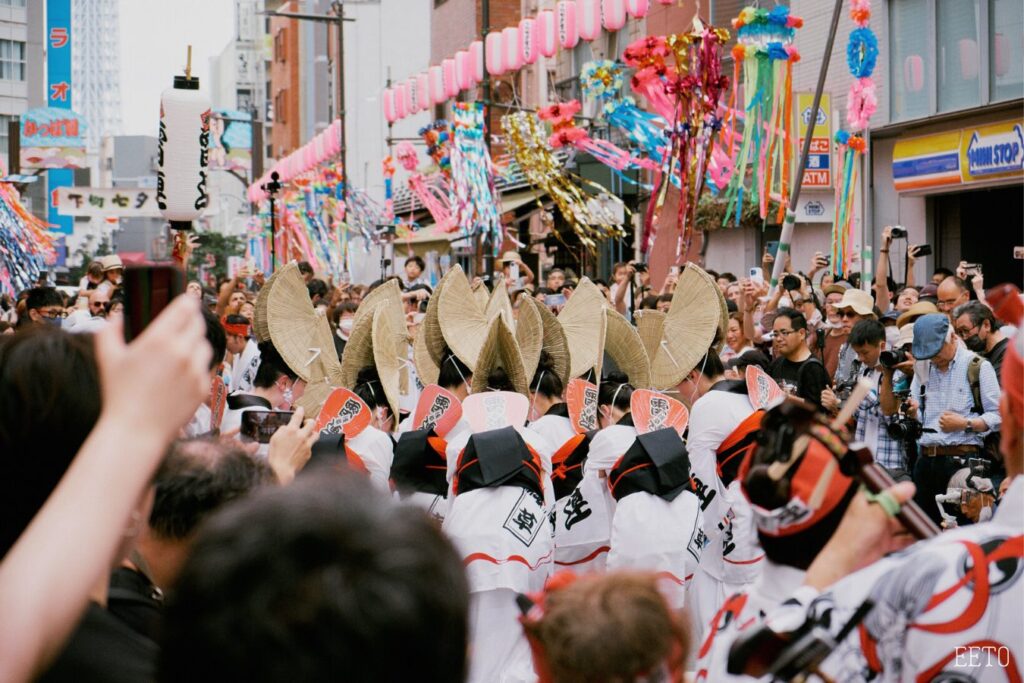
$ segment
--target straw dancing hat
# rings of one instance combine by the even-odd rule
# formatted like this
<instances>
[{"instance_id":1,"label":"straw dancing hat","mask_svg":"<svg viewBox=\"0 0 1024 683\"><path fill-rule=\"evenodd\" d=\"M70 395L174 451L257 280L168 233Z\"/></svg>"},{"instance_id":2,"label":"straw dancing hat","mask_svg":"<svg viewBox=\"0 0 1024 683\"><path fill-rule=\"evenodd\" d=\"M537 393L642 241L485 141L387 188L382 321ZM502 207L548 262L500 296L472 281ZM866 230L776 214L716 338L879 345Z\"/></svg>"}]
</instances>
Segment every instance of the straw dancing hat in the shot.
<instances>
[{"instance_id":1,"label":"straw dancing hat","mask_svg":"<svg viewBox=\"0 0 1024 683\"><path fill-rule=\"evenodd\" d=\"M437 384L440 370L439 365L435 363L428 348L427 336L424 332L422 324L416 337L413 347L413 358L420 381L425 386L431 384Z\"/></svg>"},{"instance_id":2,"label":"straw dancing hat","mask_svg":"<svg viewBox=\"0 0 1024 683\"><path fill-rule=\"evenodd\" d=\"M523 316L527 309L535 311L540 320L542 328L542 349L547 352L551 360L555 374L561 379L563 386L567 386L570 376L570 352L566 335L560 323L550 309L532 297L522 297L520 305L520 325L523 325ZM520 339L521 349L523 345Z\"/></svg>"},{"instance_id":3,"label":"straw dancing hat","mask_svg":"<svg viewBox=\"0 0 1024 683\"><path fill-rule=\"evenodd\" d=\"M570 376L575 379L594 367L599 376L602 360L606 320L603 311L606 307L606 299L599 289L585 276L578 284L576 288L557 317L566 337L570 351Z\"/></svg>"},{"instance_id":4,"label":"straw dancing hat","mask_svg":"<svg viewBox=\"0 0 1024 683\"><path fill-rule=\"evenodd\" d=\"M396 339L395 344L399 347L403 341L407 342L407 336L404 305L401 296L402 292L399 280L391 279L375 288L363 299L356 311L353 322L353 328L359 322L360 318L369 315L381 304L385 305L384 312L391 320L390 328L396 336L401 338L401 340Z\"/></svg>"},{"instance_id":5,"label":"straw dancing hat","mask_svg":"<svg viewBox=\"0 0 1024 683\"><path fill-rule=\"evenodd\" d=\"M334 388L328 380L324 379L307 385L301 397L297 399L294 404L297 407L303 407L306 419L316 419L324 403Z\"/></svg>"},{"instance_id":6,"label":"straw dancing hat","mask_svg":"<svg viewBox=\"0 0 1024 683\"><path fill-rule=\"evenodd\" d=\"M721 351L726 342L726 336L728 332L729 316L729 312L726 298L721 288L717 286L716 291L719 304L720 316L717 334L715 338L714 347L716 353Z\"/></svg>"},{"instance_id":7,"label":"straw dancing hat","mask_svg":"<svg viewBox=\"0 0 1024 683\"><path fill-rule=\"evenodd\" d=\"M418 336L423 338L423 350L427 353L435 368L439 366L446 344L439 320L438 307L441 293L451 279L461 279L468 290L469 284L461 267L457 263L448 270L435 287L433 294L429 299L424 318L420 325ZM416 352L414 343L414 358ZM420 363L416 361L419 368Z\"/></svg>"},{"instance_id":8,"label":"straw dancing hat","mask_svg":"<svg viewBox=\"0 0 1024 683\"><path fill-rule=\"evenodd\" d=\"M471 292L473 300L475 301L479 310L484 311L486 308L490 300L490 294L486 286L483 282L479 282L471 287Z\"/></svg>"},{"instance_id":9,"label":"straw dancing hat","mask_svg":"<svg viewBox=\"0 0 1024 683\"><path fill-rule=\"evenodd\" d=\"M518 310L518 316L515 320L515 336L520 349L528 381L532 380L539 363L544 341L544 327L541 315L536 308L525 304L524 300L530 300L530 297L522 297Z\"/></svg>"},{"instance_id":10,"label":"straw dancing hat","mask_svg":"<svg viewBox=\"0 0 1024 683\"><path fill-rule=\"evenodd\" d=\"M387 311L388 303L382 301L367 314L361 317L354 325L343 355L339 379L340 386L354 390L360 371L367 367L374 366L380 378L380 384L392 413L398 419L400 371L405 357L404 348L398 346L395 341L398 338L393 328L392 318Z\"/></svg>"},{"instance_id":11,"label":"straw dancing hat","mask_svg":"<svg viewBox=\"0 0 1024 683\"><path fill-rule=\"evenodd\" d=\"M641 338L637 331L624 316L609 308L605 308L606 326L604 342L604 350L611 358L619 369L628 376L630 384L636 388L646 388L650 386L651 377L650 370L650 363Z\"/></svg>"},{"instance_id":12,"label":"straw dancing hat","mask_svg":"<svg viewBox=\"0 0 1024 683\"><path fill-rule=\"evenodd\" d=\"M666 313L653 309L644 309L636 312L635 316L637 331L649 359L653 359L660 345Z\"/></svg>"},{"instance_id":13,"label":"straw dancing hat","mask_svg":"<svg viewBox=\"0 0 1024 683\"><path fill-rule=\"evenodd\" d=\"M494 370L500 367L504 370L516 392L528 396L530 379L526 373L519 347L512 331L501 316L496 316L491 322L479 354L472 378L472 392L477 393L488 391L488 376Z\"/></svg>"},{"instance_id":14,"label":"straw dancing hat","mask_svg":"<svg viewBox=\"0 0 1024 683\"><path fill-rule=\"evenodd\" d=\"M499 314L503 316L507 325L514 330L515 323L515 319L510 299L503 278L499 277L495 282L494 288L484 309L485 317L489 320Z\"/></svg>"},{"instance_id":15,"label":"straw dancing hat","mask_svg":"<svg viewBox=\"0 0 1024 683\"><path fill-rule=\"evenodd\" d=\"M285 272L291 269L298 270L297 263L293 262L286 265L272 274L270 278L268 278L259 292L254 306L255 310L253 325L254 332L258 341L266 341L270 339L270 334L267 319L267 301L277 279Z\"/></svg>"},{"instance_id":16,"label":"straw dancing hat","mask_svg":"<svg viewBox=\"0 0 1024 683\"><path fill-rule=\"evenodd\" d=\"M438 299L437 314L440 328L446 344L465 365L475 372L476 362L490 327L484 312L485 308L474 305L474 295L465 277L452 277L445 284L441 292L434 297ZM439 355L435 360L439 364L441 359Z\"/></svg>"},{"instance_id":17,"label":"straw dancing hat","mask_svg":"<svg viewBox=\"0 0 1024 683\"><path fill-rule=\"evenodd\" d=\"M695 366L711 347L722 326L723 309L719 299L721 292L715 280L695 264L688 262L675 289L670 309L665 317L658 349L651 360L651 382L654 389L666 390L676 387Z\"/></svg>"},{"instance_id":18,"label":"straw dancing hat","mask_svg":"<svg viewBox=\"0 0 1024 683\"><path fill-rule=\"evenodd\" d=\"M297 268L289 265L264 287L269 289L266 301L266 319L269 336L275 347L291 370L308 383L315 383L320 380L334 376L339 370L337 357L329 324L324 314L314 308L303 279Z\"/></svg>"}]
</instances>

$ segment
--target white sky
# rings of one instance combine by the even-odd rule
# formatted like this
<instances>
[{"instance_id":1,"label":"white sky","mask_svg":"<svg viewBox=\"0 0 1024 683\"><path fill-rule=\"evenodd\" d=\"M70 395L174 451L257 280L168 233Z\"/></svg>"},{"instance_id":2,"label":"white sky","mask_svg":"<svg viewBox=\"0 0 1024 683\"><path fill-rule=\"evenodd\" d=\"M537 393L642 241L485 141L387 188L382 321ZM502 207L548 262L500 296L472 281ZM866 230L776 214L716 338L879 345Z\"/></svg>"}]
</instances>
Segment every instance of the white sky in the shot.
<instances>
[{"instance_id":1,"label":"white sky","mask_svg":"<svg viewBox=\"0 0 1024 683\"><path fill-rule=\"evenodd\" d=\"M187 45L192 44L192 74L201 78L201 89L209 88L209 59L218 55L234 36L234 0L120 0L120 60L123 133L129 135L157 135L160 93L172 85L174 75L184 74Z\"/></svg>"}]
</instances>

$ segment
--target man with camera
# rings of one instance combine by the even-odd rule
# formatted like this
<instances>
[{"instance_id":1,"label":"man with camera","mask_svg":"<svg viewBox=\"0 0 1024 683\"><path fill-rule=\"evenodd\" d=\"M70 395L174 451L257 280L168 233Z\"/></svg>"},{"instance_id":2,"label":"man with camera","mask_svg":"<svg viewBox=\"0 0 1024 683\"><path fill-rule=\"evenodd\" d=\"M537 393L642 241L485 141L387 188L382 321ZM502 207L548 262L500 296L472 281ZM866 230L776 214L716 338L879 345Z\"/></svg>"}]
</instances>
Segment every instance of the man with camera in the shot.
<instances>
[{"instance_id":1,"label":"man with camera","mask_svg":"<svg viewBox=\"0 0 1024 683\"><path fill-rule=\"evenodd\" d=\"M1001 419L998 407L1000 390L996 374L987 360L974 361L975 355L960 342L948 314L937 313L922 316L914 324L912 353L919 366L911 385L905 413L923 426L919 442L919 455L913 468L913 480L917 487L915 501L939 524L941 520L935 501L935 495L945 493L950 477L958 470L968 465L970 459L981 457L984 438L988 433L1000 430ZM887 379L881 384L881 407L887 417L897 413L897 401L892 392L891 370L886 369ZM976 405L970 375L971 362L980 362L978 389L980 405ZM920 367L921 361L930 361L926 367Z\"/></svg>"},{"instance_id":2,"label":"man with camera","mask_svg":"<svg viewBox=\"0 0 1024 683\"><path fill-rule=\"evenodd\" d=\"M908 445L913 444L919 434L919 425L898 412L894 417L884 414L881 402L882 383L887 381L892 392L892 368L885 369L879 360L885 352L886 339L884 326L874 319L860 320L852 329L847 343L856 355L860 369L855 379L866 378L872 385L871 391L856 410L854 417L856 421L855 440L865 444L874 454L876 462L887 470L896 481L909 480ZM838 410L841 402L831 389L826 388L822 394L822 406L833 411Z\"/></svg>"}]
</instances>

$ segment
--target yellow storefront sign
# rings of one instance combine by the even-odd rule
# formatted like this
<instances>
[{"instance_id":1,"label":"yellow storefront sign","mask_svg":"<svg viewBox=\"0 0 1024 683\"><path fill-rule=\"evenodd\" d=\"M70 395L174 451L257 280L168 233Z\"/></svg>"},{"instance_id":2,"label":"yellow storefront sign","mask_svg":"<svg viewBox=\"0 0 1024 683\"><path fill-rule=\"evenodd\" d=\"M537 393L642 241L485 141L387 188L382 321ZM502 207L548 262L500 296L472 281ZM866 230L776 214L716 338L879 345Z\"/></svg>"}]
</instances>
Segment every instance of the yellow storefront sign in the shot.
<instances>
[{"instance_id":1,"label":"yellow storefront sign","mask_svg":"<svg viewBox=\"0 0 1024 683\"><path fill-rule=\"evenodd\" d=\"M962 182L966 183L987 181L1024 176L1024 125L1020 120L1003 122L972 128L963 129L960 144L960 167Z\"/></svg>"}]
</instances>

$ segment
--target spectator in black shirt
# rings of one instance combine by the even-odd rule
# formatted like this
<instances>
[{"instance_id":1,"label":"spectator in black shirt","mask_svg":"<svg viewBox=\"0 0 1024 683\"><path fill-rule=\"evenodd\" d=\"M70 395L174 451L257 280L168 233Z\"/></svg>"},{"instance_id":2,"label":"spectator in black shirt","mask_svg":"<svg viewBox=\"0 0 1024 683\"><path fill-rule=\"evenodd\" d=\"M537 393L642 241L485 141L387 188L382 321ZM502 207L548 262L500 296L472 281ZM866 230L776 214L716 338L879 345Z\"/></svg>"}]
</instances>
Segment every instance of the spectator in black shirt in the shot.
<instances>
[{"instance_id":1,"label":"spectator in black shirt","mask_svg":"<svg viewBox=\"0 0 1024 683\"><path fill-rule=\"evenodd\" d=\"M990 361L1001 383L1001 367L1009 340L1000 331L1001 325L989 307L977 301L971 301L956 308L953 313L953 318L956 332L963 340L968 349Z\"/></svg>"},{"instance_id":2,"label":"spectator in black shirt","mask_svg":"<svg viewBox=\"0 0 1024 683\"><path fill-rule=\"evenodd\" d=\"M769 369L769 373L787 393L801 398L820 406L822 392L829 384L829 378L823 364L813 357L807 343L807 324L804 315L792 308L781 308L773 321L773 345L776 357Z\"/></svg>"}]
</instances>

